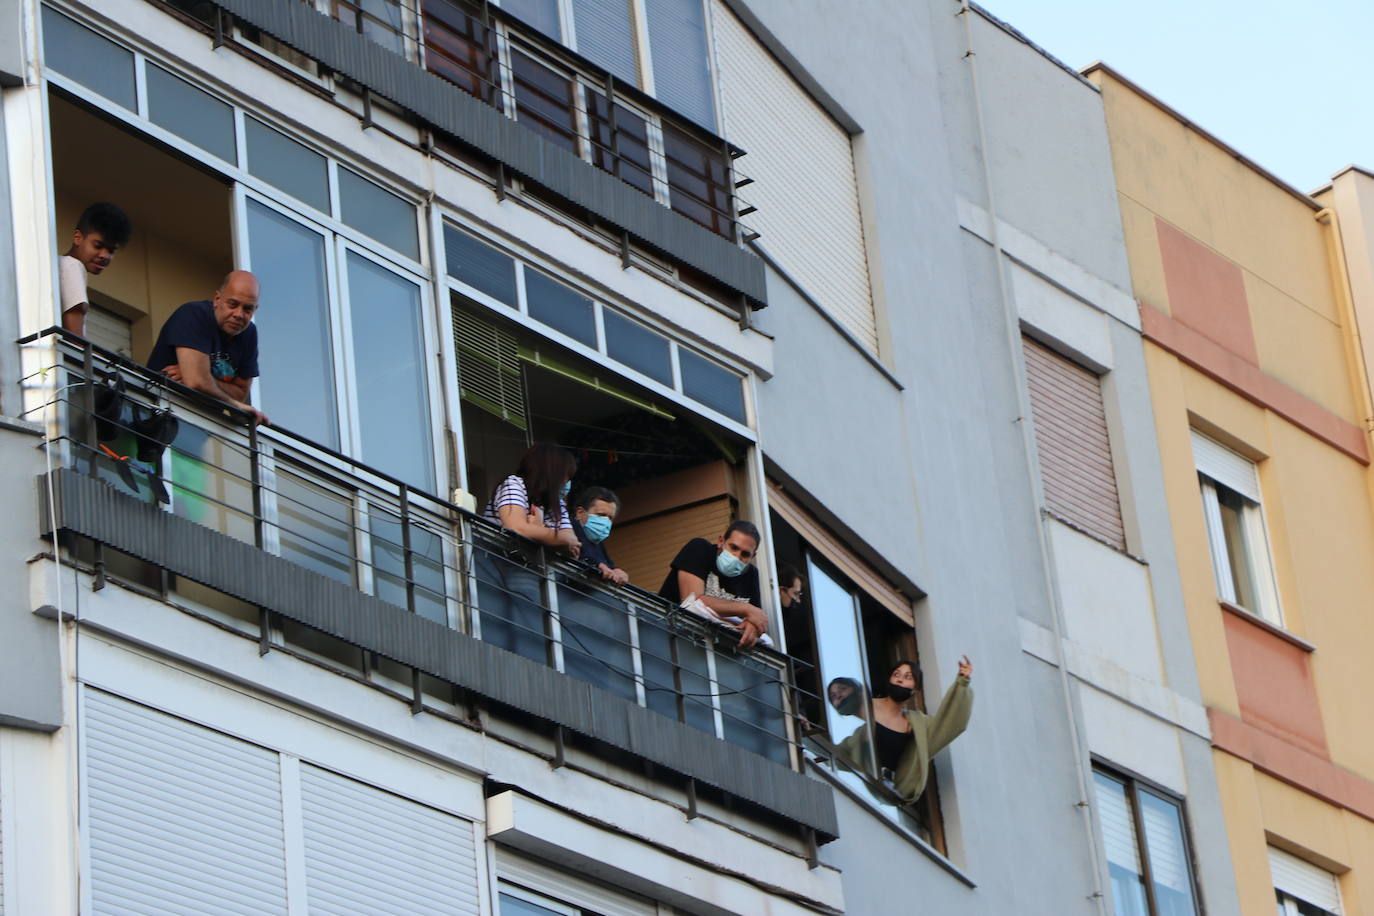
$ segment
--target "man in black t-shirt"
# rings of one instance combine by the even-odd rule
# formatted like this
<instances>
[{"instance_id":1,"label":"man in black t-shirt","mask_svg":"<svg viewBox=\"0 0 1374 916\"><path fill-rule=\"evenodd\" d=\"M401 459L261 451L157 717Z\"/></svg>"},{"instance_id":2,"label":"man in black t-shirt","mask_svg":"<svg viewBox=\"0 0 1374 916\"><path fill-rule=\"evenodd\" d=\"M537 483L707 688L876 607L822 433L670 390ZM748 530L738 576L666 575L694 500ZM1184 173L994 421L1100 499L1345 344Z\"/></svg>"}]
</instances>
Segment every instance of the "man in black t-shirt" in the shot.
<instances>
[{"instance_id":1,"label":"man in black t-shirt","mask_svg":"<svg viewBox=\"0 0 1374 916\"><path fill-rule=\"evenodd\" d=\"M714 544L702 538L691 539L677 554L659 592L661 596L675 603L681 602L685 596L694 594L711 610L724 617L740 618L741 647L751 647L768 629L768 619L761 607L761 595L758 571L752 564L761 541L758 529L750 521L734 521Z\"/></svg>"},{"instance_id":2,"label":"man in black t-shirt","mask_svg":"<svg viewBox=\"0 0 1374 916\"><path fill-rule=\"evenodd\" d=\"M210 301L188 302L179 307L164 324L147 362L148 366L171 379L226 403L253 416L255 423L267 424L267 417L250 404L252 381L258 376L257 330L252 321L258 306L260 289L257 278L247 271L235 270L228 274Z\"/></svg>"}]
</instances>

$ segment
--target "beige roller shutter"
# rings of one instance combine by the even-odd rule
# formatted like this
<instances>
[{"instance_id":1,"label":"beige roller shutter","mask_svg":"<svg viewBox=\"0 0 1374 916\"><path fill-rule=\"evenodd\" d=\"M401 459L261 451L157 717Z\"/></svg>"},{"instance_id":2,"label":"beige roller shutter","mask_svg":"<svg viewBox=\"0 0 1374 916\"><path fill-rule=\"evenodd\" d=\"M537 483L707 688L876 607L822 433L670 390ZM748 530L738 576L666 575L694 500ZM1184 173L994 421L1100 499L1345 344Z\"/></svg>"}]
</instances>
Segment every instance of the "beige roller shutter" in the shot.
<instances>
[{"instance_id":1,"label":"beige roller shutter","mask_svg":"<svg viewBox=\"0 0 1374 916\"><path fill-rule=\"evenodd\" d=\"M695 537L705 538L714 543L734 519L730 498L723 495L708 501L622 524L616 524L605 545L612 558L629 575L631 584L656 592L664 581L673 559L682 546Z\"/></svg>"},{"instance_id":2,"label":"beige roller shutter","mask_svg":"<svg viewBox=\"0 0 1374 916\"><path fill-rule=\"evenodd\" d=\"M1116 547L1125 549L1125 538L1099 377L1029 338L1022 338L1046 506L1051 512Z\"/></svg>"},{"instance_id":3,"label":"beige roller shutter","mask_svg":"<svg viewBox=\"0 0 1374 916\"><path fill-rule=\"evenodd\" d=\"M850 135L824 111L720 0L712 3L713 28L721 89L725 137L748 152L737 163L739 177L754 179L739 190L740 208L757 207L757 212L744 215L741 222L762 236L760 242L781 267L870 351L877 352L878 336L872 300Z\"/></svg>"}]
</instances>

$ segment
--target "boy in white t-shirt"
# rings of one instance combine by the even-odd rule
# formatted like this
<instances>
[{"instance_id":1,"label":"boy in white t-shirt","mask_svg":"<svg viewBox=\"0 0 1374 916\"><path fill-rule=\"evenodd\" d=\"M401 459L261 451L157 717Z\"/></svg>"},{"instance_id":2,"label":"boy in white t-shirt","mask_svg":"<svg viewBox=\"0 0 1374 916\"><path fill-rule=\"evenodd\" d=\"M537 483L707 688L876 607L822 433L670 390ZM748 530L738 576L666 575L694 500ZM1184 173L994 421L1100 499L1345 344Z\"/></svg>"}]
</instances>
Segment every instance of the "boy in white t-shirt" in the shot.
<instances>
[{"instance_id":1,"label":"boy in white t-shirt","mask_svg":"<svg viewBox=\"0 0 1374 916\"><path fill-rule=\"evenodd\" d=\"M59 260L60 293L63 329L84 336L88 301L86 274L98 275L109 266L117 250L127 244L132 232L131 222L123 210L113 204L101 202L90 205L82 213L75 228L71 247Z\"/></svg>"}]
</instances>

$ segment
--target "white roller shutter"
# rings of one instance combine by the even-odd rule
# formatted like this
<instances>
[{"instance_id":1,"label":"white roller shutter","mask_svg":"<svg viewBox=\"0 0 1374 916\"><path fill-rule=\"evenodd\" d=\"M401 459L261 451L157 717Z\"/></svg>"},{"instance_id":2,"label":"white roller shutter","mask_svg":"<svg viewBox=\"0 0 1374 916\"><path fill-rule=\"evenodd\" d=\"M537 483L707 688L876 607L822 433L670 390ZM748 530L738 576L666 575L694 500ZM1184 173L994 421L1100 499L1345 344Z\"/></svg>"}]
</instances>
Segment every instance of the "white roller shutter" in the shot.
<instances>
[{"instance_id":1,"label":"white roller shutter","mask_svg":"<svg viewBox=\"0 0 1374 916\"><path fill-rule=\"evenodd\" d=\"M712 19L722 99L724 136L748 152L737 164L737 180L746 177L755 180L739 191L741 209L751 205L759 210L742 218L742 223L762 235L761 243L787 273L870 351L877 351L878 334L870 283L850 136L807 93L720 0L712 0Z\"/></svg>"},{"instance_id":2,"label":"white roller shutter","mask_svg":"<svg viewBox=\"0 0 1374 916\"><path fill-rule=\"evenodd\" d=\"M1199 472L1257 503L1261 502L1259 485L1255 465L1248 459L1193 429L1191 435L1196 465Z\"/></svg>"},{"instance_id":3,"label":"white roller shutter","mask_svg":"<svg viewBox=\"0 0 1374 916\"><path fill-rule=\"evenodd\" d=\"M655 916L659 911L656 903L562 871L557 871L503 847L497 847L495 853L498 874L503 881L593 910L601 916Z\"/></svg>"},{"instance_id":4,"label":"white roller shutter","mask_svg":"<svg viewBox=\"0 0 1374 916\"><path fill-rule=\"evenodd\" d=\"M1343 915L1337 878L1331 873L1283 850L1270 846L1268 850L1272 878L1276 889L1338 916Z\"/></svg>"},{"instance_id":5,"label":"white roller shutter","mask_svg":"<svg viewBox=\"0 0 1374 916\"><path fill-rule=\"evenodd\" d=\"M1179 809L1173 803L1160 800L1147 793L1143 793L1139 796L1141 800L1141 814L1144 827L1151 868L1151 875L1154 882L1184 895L1191 895L1190 866L1187 860Z\"/></svg>"},{"instance_id":6,"label":"white roller shutter","mask_svg":"<svg viewBox=\"0 0 1374 916\"><path fill-rule=\"evenodd\" d=\"M586 57L606 68L618 78L636 86L640 85L638 55L634 33L634 25L628 0L572 0L574 26L577 50Z\"/></svg>"},{"instance_id":7,"label":"white roller shutter","mask_svg":"<svg viewBox=\"0 0 1374 916\"><path fill-rule=\"evenodd\" d=\"M1141 865L1133 816L1124 785L1097 772L1094 777L1099 820L1103 834L1104 845L1108 862L1137 874L1141 874Z\"/></svg>"},{"instance_id":8,"label":"white roller shutter","mask_svg":"<svg viewBox=\"0 0 1374 916\"><path fill-rule=\"evenodd\" d=\"M311 914L394 916L456 914L475 916L479 913L476 861L472 823L313 766L302 763L300 770L307 895Z\"/></svg>"},{"instance_id":9,"label":"white roller shutter","mask_svg":"<svg viewBox=\"0 0 1374 916\"><path fill-rule=\"evenodd\" d=\"M286 914L286 880L278 754L96 690L88 690L85 705L85 757L86 813L89 831L91 901L95 913Z\"/></svg>"}]
</instances>

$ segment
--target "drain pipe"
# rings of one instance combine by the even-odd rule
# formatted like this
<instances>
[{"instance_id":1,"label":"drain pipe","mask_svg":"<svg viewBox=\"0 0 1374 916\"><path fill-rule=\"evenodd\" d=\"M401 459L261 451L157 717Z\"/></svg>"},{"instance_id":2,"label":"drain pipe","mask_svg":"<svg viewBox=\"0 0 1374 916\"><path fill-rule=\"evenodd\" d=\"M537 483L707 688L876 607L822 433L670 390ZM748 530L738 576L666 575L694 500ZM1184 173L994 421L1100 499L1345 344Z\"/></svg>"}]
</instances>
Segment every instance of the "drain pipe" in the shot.
<instances>
[{"instance_id":1,"label":"drain pipe","mask_svg":"<svg viewBox=\"0 0 1374 916\"><path fill-rule=\"evenodd\" d=\"M1032 416L1023 363L1019 317L1008 288L1005 273L1005 252L1000 242L995 189L989 161L987 135L978 72L972 17L975 11L968 0L959 0L960 9L956 15L963 17L967 49L965 53L973 95L982 171L987 196L988 236L996 257L996 276L1010 356L1016 369L1016 385L1022 448L1028 479L1032 484L1041 479L1037 449L1028 419ZM1066 659L1062 602L1055 573L1056 568L1049 526L1050 517L1040 510L1037 540L1046 595L1050 604L1055 650L1055 659L1070 737L1080 800L1075 804L1080 814L1092 864L1092 891L1089 898L1095 902L1098 913L1107 916L1107 902L1102 883L1103 870L1092 813L1090 770Z\"/></svg>"}]
</instances>

